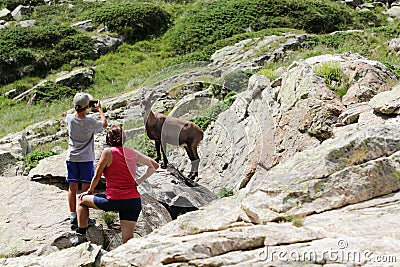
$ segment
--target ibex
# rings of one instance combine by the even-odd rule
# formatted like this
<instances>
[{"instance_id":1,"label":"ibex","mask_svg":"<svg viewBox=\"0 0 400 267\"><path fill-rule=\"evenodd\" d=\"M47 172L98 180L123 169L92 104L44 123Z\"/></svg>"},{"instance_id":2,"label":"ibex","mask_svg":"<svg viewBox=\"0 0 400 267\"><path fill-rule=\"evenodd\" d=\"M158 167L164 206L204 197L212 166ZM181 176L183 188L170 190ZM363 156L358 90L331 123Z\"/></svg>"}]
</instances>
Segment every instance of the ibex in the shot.
<instances>
[{"instance_id":1,"label":"ibex","mask_svg":"<svg viewBox=\"0 0 400 267\"><path fill-rule=\"evenodd\" d=\"M157 158L155 159L158 163L161 159L160 147L163 157L163 162L161 165L162 168L167 168L168 160L166 156L166 144L170 144L176 146L182 146L184 147L191 162L191 170L188 177L193 180L198 176L198 168L200 160L198 155L197 148L200 142L203 138L203 132L199 126L192 122L172 117L159 113L155 113L151 110L152 102L144 97L144 92L142 92L141 104L143 117L147 136L151 139L155 141L155 146L157 154Z\"/></svg>"}]
</instances>

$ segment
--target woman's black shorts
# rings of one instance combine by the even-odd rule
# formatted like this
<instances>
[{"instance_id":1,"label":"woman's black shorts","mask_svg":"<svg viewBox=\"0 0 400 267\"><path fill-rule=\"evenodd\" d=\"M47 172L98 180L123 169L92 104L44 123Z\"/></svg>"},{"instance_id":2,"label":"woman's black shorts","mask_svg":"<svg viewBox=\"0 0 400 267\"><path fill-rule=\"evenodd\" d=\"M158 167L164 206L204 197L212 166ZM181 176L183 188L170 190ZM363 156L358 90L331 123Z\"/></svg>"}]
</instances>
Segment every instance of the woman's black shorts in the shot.
<instances>
[{"instance_id":1,"label":"woman's black shorts","mask_svg":"<svg viewBox=\"0 0 400 267\"><path fill-rule=\"evenodd\" d=\"M128 199L118 200L111 200L107 199L105 194L96 194L94 197L94 204L102 210L107 211L118 211L119 213L120 220L137 221L142 208L141 203L141 199L139 198Z\"/></svg>"}]
</instances>

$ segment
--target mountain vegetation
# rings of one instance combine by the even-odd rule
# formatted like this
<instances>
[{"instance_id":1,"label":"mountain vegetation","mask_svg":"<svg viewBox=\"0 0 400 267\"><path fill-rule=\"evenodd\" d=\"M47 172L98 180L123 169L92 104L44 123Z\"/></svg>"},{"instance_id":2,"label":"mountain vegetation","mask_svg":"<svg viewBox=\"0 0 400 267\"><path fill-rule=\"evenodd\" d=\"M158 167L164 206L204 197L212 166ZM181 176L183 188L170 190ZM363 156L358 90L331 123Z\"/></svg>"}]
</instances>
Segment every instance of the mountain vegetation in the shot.
<instances>
[{"instance_id":1,"label":"mountain vegetation","mask_svg":"<svg viewBox=\"0 0 400 267\"><path fill-rule=\"evenodd\" d=\"M400 29L398 21L389 21L381 6L366 10L355 10L338 1L306 0L264 0L260 1L244 0L192 0L134 1L124 0L90 1L74 0L45 2L38 0L0 0L0 10L4 8L12 10L19 5L29 5L32 11L23 18L37 21L35 26L29 28L17 27L12 24L0 30L0 118L3 124L0 130L0 137L21 130L32 123L58 116L70 108L73 95L80 90L84 90L101 99L118 95L139 87L164 68L187 62L200 61L208 61L216 50L244 39L288 32L309 34L304 47L287 58L266 64L261 72L274 76L274 71L280 67L287 65L294 60L327 53L356 52L368 58L378 60L390 68L400 78L400 60L386 49L385 43L399 35ZM15 101L14 96L25 92L44 79L51 80L61 71L68 71L86 66L97 68L92 86L81 88L72 88L65 86L48 85L39 100L28 105L26 101ZM114 51L103 55L93 54L93 34L106 29L111 36L124 36L124 43ZM69 25L85 20L92 20L96 30L91 32L81 31ZM361 30L330 35L331 31Z\"/></svg>"}]
</instances>

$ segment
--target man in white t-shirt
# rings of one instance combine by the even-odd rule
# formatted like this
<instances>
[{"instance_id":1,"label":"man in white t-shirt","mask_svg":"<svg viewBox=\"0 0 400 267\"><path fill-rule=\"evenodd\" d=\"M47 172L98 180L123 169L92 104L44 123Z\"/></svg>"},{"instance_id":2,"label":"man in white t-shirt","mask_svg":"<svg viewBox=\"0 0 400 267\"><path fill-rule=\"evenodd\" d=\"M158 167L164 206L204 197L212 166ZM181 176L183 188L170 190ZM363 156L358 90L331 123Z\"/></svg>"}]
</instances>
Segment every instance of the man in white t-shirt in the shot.
<instances>
[{"instance_id":1,"label":"man in white t-shirt","mask_svg":"<svg viewBox=\"0 0 400 267\"><path fill-rule=\"evenodd\" d=\"M103 128L107 127L108 123L101 106L100 101L92 101L92 96L85 93L77 93L74 98L73 102L75 109L75 113L67 115L65 120L69 138L68 141L68 149L66 161L67 169L67 175L66 180L69 184L68 201L70 212L70 221L72 225L71 228L77 227L76 199L79 183L82 183L82 192L87 191L94 175L94 162L95 158L94 147L94 133L101 133ZM94 103L93 108L98 110L101 119L97 120L86 116L86 112L90 103ZM95 225L95 219L89 219L89 225Z\"/></svg>"}]
</instances>

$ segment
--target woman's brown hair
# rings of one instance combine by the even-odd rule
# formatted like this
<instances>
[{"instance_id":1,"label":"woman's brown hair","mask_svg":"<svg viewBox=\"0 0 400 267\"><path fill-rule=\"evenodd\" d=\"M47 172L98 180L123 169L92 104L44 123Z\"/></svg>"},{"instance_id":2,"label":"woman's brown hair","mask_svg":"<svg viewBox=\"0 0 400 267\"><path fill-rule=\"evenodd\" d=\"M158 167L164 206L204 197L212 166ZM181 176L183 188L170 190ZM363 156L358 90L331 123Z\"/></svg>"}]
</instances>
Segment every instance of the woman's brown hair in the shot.
<instances>
[{"instance_id":1,"label":"woman's brown hair","mask_svg":"<svg viewBox=\"0 0 400 267\"><path fill-rule=\"evenodd\" d=\"M122 127L117 125L113 125L107 132L106 137L106 141L107 145L116 147L121 146L122 146L125 140L125 135L124 135Z\"/></svg>"}]
</instances>

